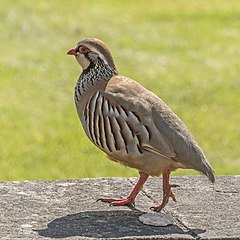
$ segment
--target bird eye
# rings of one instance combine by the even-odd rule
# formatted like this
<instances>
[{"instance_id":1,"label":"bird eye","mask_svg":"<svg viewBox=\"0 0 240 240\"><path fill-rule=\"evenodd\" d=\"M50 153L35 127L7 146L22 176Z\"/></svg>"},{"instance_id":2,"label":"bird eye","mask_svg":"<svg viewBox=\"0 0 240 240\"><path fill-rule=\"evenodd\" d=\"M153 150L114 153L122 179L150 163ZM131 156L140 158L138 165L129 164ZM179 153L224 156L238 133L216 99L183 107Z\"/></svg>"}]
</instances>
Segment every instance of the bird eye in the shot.
<instances>
[{"instance_id":1,"label":"bird eye","mask_svg":"<svg viewBox=\"0 0 240 240\"><path fill-rule=\"evenodd\" d=\"M90 49L84 46L80 46L79 49L79 53L84 54L90 52Z\"/></svg>"}]
</instances>

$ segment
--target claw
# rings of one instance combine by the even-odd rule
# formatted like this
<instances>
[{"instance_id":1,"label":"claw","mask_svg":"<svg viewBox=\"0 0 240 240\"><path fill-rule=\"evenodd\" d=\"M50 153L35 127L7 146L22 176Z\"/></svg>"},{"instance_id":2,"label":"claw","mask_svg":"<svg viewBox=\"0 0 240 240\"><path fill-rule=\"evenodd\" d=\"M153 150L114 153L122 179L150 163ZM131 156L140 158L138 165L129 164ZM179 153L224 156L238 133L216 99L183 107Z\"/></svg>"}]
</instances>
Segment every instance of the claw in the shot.
<instances>
[{"instance_id":1,"label":"claw","mask_svg":"<svg viewBox=\"0 0 240 240\"><path fill-rule=\"evenodd\" d=\"M96 202L102 201L100 202L104 202L111 203L115 201L119 201L121 199L113 198L100 198L96 200L98 201Z\"/></svg>"},{"instance_id":2,"label":"claw","mask_svg":"<svg viewBox=\"0 0 240 240\"><path fill-rule=\"evenodd\" d=\"M156 207L150 207L150 210L155 211L155 209L158 207L154 206Z\"/></svg>"},{"instance_id":3,"label":"claw","mask_svg":"<svg viewBox=\"0 0 240 240\"><path fill-rule=\"evenodd\" d=\"M108 205L113 206L119 206L130 205L134 205L135 203L134 204L134 199L126 198L116 199L118 198L101 198L96 201L99 201L111 203Z\"/></svg>"},{"instance_id":4,"label":"claw","mask_svg":"<svg viewBox=\"0 0 240 240\"><path fill-rule=\"evenodd\" d=\"M163 206L159 205L158 206L150 207L150 210L157 212L160 212L162 210Z\"/></svg>"}]
</instances>

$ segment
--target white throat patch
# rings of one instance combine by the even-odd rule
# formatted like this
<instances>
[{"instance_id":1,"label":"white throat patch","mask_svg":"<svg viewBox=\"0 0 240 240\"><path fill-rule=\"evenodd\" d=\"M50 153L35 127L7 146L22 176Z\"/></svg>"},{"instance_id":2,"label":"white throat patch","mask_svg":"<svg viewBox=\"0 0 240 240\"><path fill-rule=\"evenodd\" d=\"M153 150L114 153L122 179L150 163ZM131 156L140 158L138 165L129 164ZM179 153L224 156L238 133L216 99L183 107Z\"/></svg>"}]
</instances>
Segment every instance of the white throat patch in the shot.
<instances>
[{"instance_id":1,"label":"white throat patch","mask_svg":"<svg viewBox=\"0 0 240 240\"><path fill-rule=\"evenodd\" d=\"M81 54L78 52L76 56L76 58L79 63L83 69L83 70L87 69L90 64L90 61L82 54Z\"/></svg>"}]
</instances>

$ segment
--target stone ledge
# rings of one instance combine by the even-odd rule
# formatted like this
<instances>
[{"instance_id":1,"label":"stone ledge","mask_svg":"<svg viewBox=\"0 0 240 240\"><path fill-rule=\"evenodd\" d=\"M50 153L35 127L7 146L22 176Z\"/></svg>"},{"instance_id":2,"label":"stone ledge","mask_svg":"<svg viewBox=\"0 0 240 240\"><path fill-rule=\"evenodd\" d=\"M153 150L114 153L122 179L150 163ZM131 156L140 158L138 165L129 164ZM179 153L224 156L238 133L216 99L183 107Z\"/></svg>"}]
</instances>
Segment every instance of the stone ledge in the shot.
<instances>
[{"instance_id":1,"label":"stone ledge","mask_svg":"<svg viewBox=\"0 0 240 240\"><path fill-rule=\"evenodd\" d=\"M216 184L212 184L204 177L172 177L171 183L176 183L181 186L174 190L178 203L170 202L164 210L174 218L174 225L165 227L156 227L143 225L137 218L144 212L150 212L149 208L161 201L161 178L150 178L136 200L136 208L124 207L115 207L96 201L99 197L114 197L127 196L137 179L133 178L106 178L52 181L39 181L5 182L0 183L0 239L124 239L236 239L240 239L240 176L222 176L216 178Z\"/></svg>"}]
</instances>

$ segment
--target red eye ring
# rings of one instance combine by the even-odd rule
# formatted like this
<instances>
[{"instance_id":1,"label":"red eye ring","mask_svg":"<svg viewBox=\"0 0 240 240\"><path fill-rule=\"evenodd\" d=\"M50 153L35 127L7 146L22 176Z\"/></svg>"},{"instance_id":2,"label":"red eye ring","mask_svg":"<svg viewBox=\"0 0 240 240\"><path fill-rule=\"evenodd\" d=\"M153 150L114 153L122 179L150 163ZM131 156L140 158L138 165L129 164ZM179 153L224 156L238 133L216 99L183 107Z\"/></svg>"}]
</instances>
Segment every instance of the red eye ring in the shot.
<instances>
[{"instance_id":1,"label":"red eye ring","mask_svg":"<svg viewBox=\"0 0 240 240\"><path fill-rule=\"evenodd\" d=\"M85 54L91 51L90 50L90 49L85 46L80 46L79 49L78 49L80 54Z\"/></svg>"}]
</instances>

